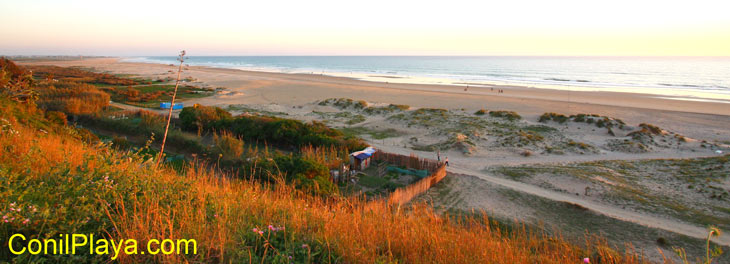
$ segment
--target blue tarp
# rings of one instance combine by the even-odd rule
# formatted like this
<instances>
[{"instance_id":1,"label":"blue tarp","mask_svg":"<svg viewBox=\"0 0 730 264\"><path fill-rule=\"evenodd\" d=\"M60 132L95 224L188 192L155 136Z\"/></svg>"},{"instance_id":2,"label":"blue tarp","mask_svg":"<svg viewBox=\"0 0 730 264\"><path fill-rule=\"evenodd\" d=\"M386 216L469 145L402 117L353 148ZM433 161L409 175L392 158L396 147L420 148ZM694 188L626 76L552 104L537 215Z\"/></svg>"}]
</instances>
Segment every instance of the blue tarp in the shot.
<instances>
[{"instance_id":1,"label":"blue tarp","mask_svg":"<svg viewBox=\"0 0 730 264\"><path fill-rule=\"evenodd\" d=\"M160 104L160 108L163 109L169 109L170 107L171 102L163 102L161 103ZM183 108L183 103L175 103L173 107L171 108L174 110L178 110Z\"/></svg>"},{"instance_id":2,"label":"blue tarp","mask_svg":"<svg viewBox=\"0 0 730 264\"><path fill-rule=\"evenodd\" d=\"M371 154L365 153L361 153L357 155L354 157L360 160L363 160L368 158L371 157Z\"/></svg>"}]
</instances>

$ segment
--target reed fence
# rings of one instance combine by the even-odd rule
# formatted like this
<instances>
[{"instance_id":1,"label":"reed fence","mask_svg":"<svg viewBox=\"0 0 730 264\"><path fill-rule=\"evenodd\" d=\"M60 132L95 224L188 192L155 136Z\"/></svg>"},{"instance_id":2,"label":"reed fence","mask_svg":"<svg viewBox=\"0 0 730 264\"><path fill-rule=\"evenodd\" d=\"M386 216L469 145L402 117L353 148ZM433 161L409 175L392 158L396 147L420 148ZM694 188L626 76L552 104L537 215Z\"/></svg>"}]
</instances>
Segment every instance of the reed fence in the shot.
<instances>
[{"instance_id":1,"label":"reed fence","mask_svg":"<svg viewBox=\"0 0 730 264\"><path fill-rule=\"evenodd\" d=\"M442 162L421 158L413 154L409 156L379 151L374 153L372 158L379 162L385 162L399 166L403 166L409 169L426 170L429 172L429 176L422 179L413 184L397 189L388 196L387 201L388 203L401 205L406 203L418 195L425 192L440 181L446 176L446 165Z\"/></svg>"}]
</instances>

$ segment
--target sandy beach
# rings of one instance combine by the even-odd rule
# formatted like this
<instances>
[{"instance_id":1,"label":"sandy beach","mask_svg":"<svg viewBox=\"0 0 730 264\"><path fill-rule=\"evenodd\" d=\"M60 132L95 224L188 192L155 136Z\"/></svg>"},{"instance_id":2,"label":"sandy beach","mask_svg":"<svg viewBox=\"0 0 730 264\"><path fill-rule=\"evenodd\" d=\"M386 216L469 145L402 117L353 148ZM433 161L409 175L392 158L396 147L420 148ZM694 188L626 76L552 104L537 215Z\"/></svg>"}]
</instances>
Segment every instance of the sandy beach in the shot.
<instances>
[{"instance_id":1,"label":"sandy beach","mask_svg":"<svg viewBox=\"0 0 730 264\"><path fill-rule=\"evenodd\" d=\"M532 119L546 112L556 112L564 114L591 113L620 118L629 123L650 123L693 137L722 141L730 141L730 104L714 102L703 102L667 99L647 94L607 92L585 92L510 86L493 86L494 90L483 87L470 87L467 92L461 86L381 83L315 74L291 74L189 66L182 76L195 78L198 83L215 87L224 87L232 92L202 99L195 102L207 105L262 104L298 105L334 97L341 97L374 102L405 104L416 107L476 110L480 109L516 111L528 119ZM96 58L92 59L43 62L31 62L27 64L49 64L61 66L77 66L119 74L128 74L152 77L174 77L173 72L177 67L163 64L122 62L119 58ZM501 88L505 93L496 93Z\"/></svg>"}]
</instances>

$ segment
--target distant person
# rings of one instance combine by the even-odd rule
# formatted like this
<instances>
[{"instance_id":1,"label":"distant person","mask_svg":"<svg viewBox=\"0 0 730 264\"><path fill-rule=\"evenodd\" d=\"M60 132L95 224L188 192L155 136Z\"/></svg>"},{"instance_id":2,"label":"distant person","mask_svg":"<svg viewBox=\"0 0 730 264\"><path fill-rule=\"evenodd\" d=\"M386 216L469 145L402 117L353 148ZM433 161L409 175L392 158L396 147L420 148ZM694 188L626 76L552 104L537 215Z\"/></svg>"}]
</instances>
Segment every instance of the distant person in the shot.
<instances>
[{"instance_id":1,"label":"distant person","mask_svg":"<svg viewBox=\"0 0 730 264\"><path fill-rule=\"evenodd\" d=\"M448 168L449 165L449 158L447 157L445 157L445 163Z\"/></svg>"},{"instance_id":2,"label":"distant person","mask_svg":"<svg viewBox=\"0 0 730 264\"><path fill-rule=\"evenodd\" d=\"M440 161L440 152L441 151L437 150L437 161Z\"/></svg>"}]
</instances>

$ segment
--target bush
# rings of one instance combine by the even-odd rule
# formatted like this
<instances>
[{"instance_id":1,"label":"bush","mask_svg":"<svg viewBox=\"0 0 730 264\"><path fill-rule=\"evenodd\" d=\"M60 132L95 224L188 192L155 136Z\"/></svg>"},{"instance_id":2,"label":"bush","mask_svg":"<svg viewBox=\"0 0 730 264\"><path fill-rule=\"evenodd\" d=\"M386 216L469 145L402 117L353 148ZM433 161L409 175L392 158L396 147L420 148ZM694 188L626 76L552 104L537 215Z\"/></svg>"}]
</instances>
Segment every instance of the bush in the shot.
<instances>
[{"instance_id":1,"label":"bush","mask_svg":"<svg viewBox=\"0 0 730 264\"><path fill-rule=\"evenodd\" d=\"M228 112L218 107L212 107L195 104L193 107L184 107L180 113L179 117L183 129L191 130L195 130L200 134L204 129L208 129L212 123L220 120L232 118L232 115Z\"/></svg>"},{"instance_id":2,"label":"bush","mask_svg":"<svg viewBox=\"0 0 730 264\"><path fill-rule=\"evenodd\" d=\"M662 134L662 129L656 126L650 124L644 123L642 123L638 126L642 127L642 130L647 130L653 134L657 135Z\"/></svg>"},{"instance_id":3,"label":"bush","mask_svg":"<svg viewBox=\"0 0 730 264\"><path fill-rule=\"evenodd\" d=\"M68 121L67 115L62 112L54 111L48 111L45 113L46 119L47 119L52 122L59 125L67 125L67 119Z\"/></svg>"},{"instance_id":4,"label":"bush","mask_svg":"<svg viewBox=\"0 0 730 264\"><path fill-rule=\"evenodd\" d=\"M219 135L218 134L214 135L214 141L218 151L222 154L224 158L240 158L243 153L244 142L237 138L233 136L230 132L225 131Z\"/></svg>"},{"instance_id":5,"label":"bush","mask_svg":"<svg viewBox=\"0 0 730 264\"><path fill-rule=\"evenodd\" d=\"M569 118L563 114L559 114L552 112L549 113L545 113L541 115L538 121L544 123L551 120L562 124L566 122Z\"/></svg>"},{"instance_id":6,"label":"bush","mask_svg":"<svg viewBox=\"0 0 730 264\"><path fill-rule=\"evenodd\" d=\"M140 110L135 114L140 117L140 126L143 126L146 130L160 129L164 128L163 124L166 124L167 119L162 115L149 111L144 110Z\"/></svg>"},{"instance_id":7,"label":"bush","mask_svg":"<svg viewBox=\"0 0 730 264\"><path fill-rule=\"evenodd\" d=\"M513 111L490 111L489 114L490 116L495 117L504 118L510 120L510 121L519 120L522 118L520 115Z\"/></svg>"},{"instance_id":8,"label":"bush","mask_svg":"<svg viewBox=\"0 0 730 264\"><path fill-rule=\"evenodd\" d=\"M110 96L92 85L82 83L66 82L56 82L54 83L45 83L37 85L36 88L39 94L38 106L48 111L59 111L71 115L92 114L100 111L104 108L109 105Z\"/></svg>"},{"instance_id":9,"label":"bush","mask_svg":"<svg viewBox=\"0 0 730 264\"><path fill-rule=\"evenodd\" d=\"M337 193L337 186L330 181L329 169L324 165L314 160L297 155L278 155L273 158L259 162L259 178L271 181L277 181L273 178L279 171L284 175L285 182L292 183L299 189L310 193L324 195L331 195Z\"/></svg>"},{"instance_id":10,"label":"bush","mask_svg":"<svg viewBox=\"0 0 730 264\"><path fill-rule=\"evenodd\" d=\"M487 110L483 109L481 109L477 111L474 114L474 115L481 116L485 115L487 112Z\"/></svg>"},{"instance_id":11,"label":"bush","mask_svg":"<svg viewBox=\"0 0 730 264\"><path fill-rule=\"evenodd\" d=\"M258 141L285 147L289 147L296 148L309 145L314 146L334 146L343 147L350 150L361 149L368 146L361 139L352 137L345 137L343 133L337 130L328 127L321 122L304 123L298 120L272 117L252 116L239 116L232 119L221 119L211 124L204 125L217 130L227 130L247 141Z\"/></svg>"}]
</instances>

